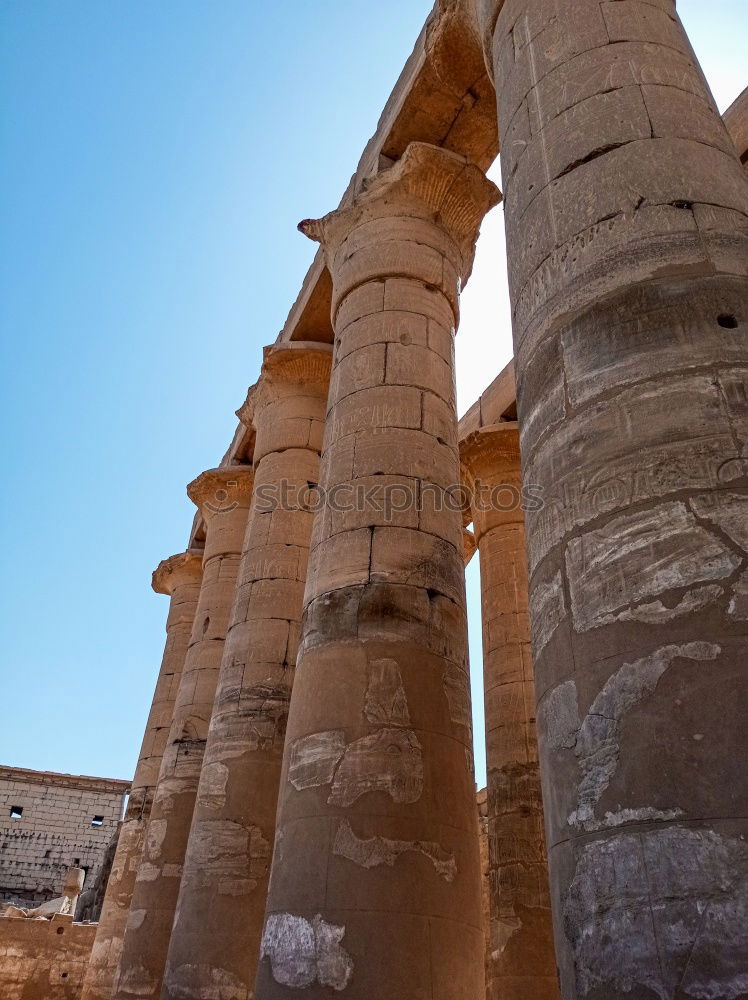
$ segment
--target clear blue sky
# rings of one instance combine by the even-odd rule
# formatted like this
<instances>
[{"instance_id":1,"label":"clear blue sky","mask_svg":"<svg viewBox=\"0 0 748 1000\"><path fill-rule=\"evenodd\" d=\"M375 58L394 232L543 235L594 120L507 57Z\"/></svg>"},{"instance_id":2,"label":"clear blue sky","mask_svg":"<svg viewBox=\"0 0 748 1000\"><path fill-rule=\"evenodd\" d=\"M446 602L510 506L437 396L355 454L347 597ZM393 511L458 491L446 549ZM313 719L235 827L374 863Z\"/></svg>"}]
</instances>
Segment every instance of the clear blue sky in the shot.
<instances>
[{"instance_id":1,"label":"clear blue sky","mask_svg":"<svg viewBox=\"0 0 748 1000\"><path fill-rule=\"evenodd\" d=\"M257 374L262 346L276 339L314 250L294 229L298 220L334 208L431 5L428 0L273 0L0 0L0 208L3 220L0 285L3 458L1 615L3 716L0 722L0 762L34 768L131 777L162 650L167 599L150 592L150 573L160 559L184 548L194 508L184 495L186 482L221 459L235 427L234 413ZM467 315L459 373L463 409L510 355L505 303L496 299L497 275L502 272L499 213L487 227ZM748 83L746 0L680 0L678 6L722 108ZM477 564L469 571L474 668L479 666ZM482 342L486 352L479 362L473 347Z\"/></svg>"}]
</instances>

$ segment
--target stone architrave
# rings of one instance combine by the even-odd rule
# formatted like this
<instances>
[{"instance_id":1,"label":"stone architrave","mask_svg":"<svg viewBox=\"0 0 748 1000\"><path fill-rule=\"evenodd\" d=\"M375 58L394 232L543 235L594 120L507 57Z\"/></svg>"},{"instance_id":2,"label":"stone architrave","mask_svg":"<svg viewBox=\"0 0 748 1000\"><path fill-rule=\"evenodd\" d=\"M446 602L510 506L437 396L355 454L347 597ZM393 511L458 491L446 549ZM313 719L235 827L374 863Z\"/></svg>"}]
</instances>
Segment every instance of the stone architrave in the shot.
<instances>
[{"instance_id":1,"label":"stone architrave","mask_svg":"<svg viewBox=\"0 0 748 1000\"><path fill-rule=\"evenodd\" d=\"M480 561L485 707L490 935L486 991L487 1000L553 1000L558 997L535 724L535 702L528 613L528 588L518 425L512 421L481 427L461 442L460 449Z\"/></svg>"},{"instance_id":2,"label":"stone architrave","mask_svg":"<svg viewBox=\"0 0 748 1000\"><path fill-rule=\"evenodd\" d=\"M469 275L478 228L486 211L499 200L499 192L472 163L440 148L414 142L394 166L370 180L351 205L299 228L323 244L333 283L334 358L320 480L324 503L314 522L300 650L288 724L268 903L255 1000L286 999L298 988L308 1000L330 998L332 989L353 1000L437 995L443 1000L479 997L484 989L480 879L466 639L462 525L453 360L460 283Z\"/></svg>"},{"instance_id":3,"label":"stone architrave","mask_svg":"<svg viewBox=\"0 0 748 1000\"><path fill-rule=\"evenodd\" d=\"M748 990L748 937L745 930L748 859L748 769L735 748L744 742L748 641L748 182L671 0L476 0L486 55L496 86L524 482L537 489L543 503L526 514L538 734L557 960L564 1000L744 996Z\"/></svg>"},{"instance_id":4,"label":"stone architrave","mask_svg":"<svg viewBox=\"0 0 748 1000\"><path fill-rule=\"evenodd\" d=\"M288 709L295 667L315 498L333 348L325 344L299 342L266 349L261 377L249 405L238 413L257 429L253 459L255 499L238 576L236 600L226 642L191 831L162 994L164 998L206 997L218 982L238 996L250 996L256 975L265 908Z\"/></svg>"},{"instance_id":5,"label":"stone architrave","mask_svg":"<svg viewBox=\"0 0 748 1000\"><path fill-rule=\"evenodd\" d=\"M126 928L114 994L117 1000L129 1000L159 997L180 882L226 632L235 592L236 579L252 494L253 468L246 466L230 466L204 472L188 486L188 496L198 506L205 523L206 533L202 581L191 637L178 690L170 732L164 752Z\"/></svg>"},{"instance_id":6,"label":"stone architrave","mask_svg":"<svg viewBox=\"0 0 748 1000\"><path fill-rule=\"evenodd\" d=\"M153 573L152 584L154 591L171 597L166 625L167 639L126 810L120 831L90 960L86 971L81 1000L111 1000L113 988L145 835L165 746L171 725L178 688L192 631L202 575L202 551L188 550L162 561Z\"/></svg>"}]
</instances>

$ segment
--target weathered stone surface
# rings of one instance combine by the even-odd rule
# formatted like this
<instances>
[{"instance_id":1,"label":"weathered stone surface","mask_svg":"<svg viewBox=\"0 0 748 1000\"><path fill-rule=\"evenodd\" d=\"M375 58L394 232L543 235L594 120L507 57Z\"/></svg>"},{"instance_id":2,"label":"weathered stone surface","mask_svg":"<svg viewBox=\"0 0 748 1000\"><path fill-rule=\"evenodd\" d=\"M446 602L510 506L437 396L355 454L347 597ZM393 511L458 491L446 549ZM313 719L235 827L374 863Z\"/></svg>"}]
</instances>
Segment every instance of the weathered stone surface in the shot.
<instances>
[{"instance_id":1,"label":"weathered stone surface","mask_svg":"<svg viewBox=\"0 0 748 1000\"><path fill-rule=\"evenodd\" d=\"M332 353L328 345L298 343L266 349L261 376L251 395L251 418L256 429L254 456L254 504L242 548L235 601L224 649L164 979L163 998L201 997L225 980L242 997L251 995L260 950L288 707L292 690L312 520L305 501L310 488L317 484ZM315 783L320 758L296 746L301 759L298 781ZM215 932L204 933L208 922Z\"/></svg>"},{"instance_id":2,"label":"weathered stone surface","mask_svg":"<svg viewBox=\"0 0 748 1000\"><path fill-rule=\"evenodd\" d=\"M21 917L0 917L0 994L4 1000L78 1000L96 931L96 924L73 923L73 915L57 914L49 920L25 919Z\"/></svg>"},{"instance_id":3,"label":"weathered stone surface","mask_svg":"<svg viewBox=\"0 0 748 1000\"><path fill-rule=\"evenodd\" d=\"M120 1000L160 996L162 983L209 726L222 652L235 590L237 573L252 493L252 468L239 466L206 471L188 487L188 494L199 507L206 525L203 571L190 639L178 685L167 745L164 750L132 896L113 996Z\"/></svg>"},{"instance_id":4,"label":"weathered stone surface","mask_svg":"<svg viewBox=\"0 0 748 1000\"><path fill-rule=\"evenodd\" d=\"M224 465L253 459L266 487L285 481L313 495L325 436L323 479L353 505L323 504L312 533L313 510L258 497L243 552L210 733L209 711L194 712L160 791L138 877L127 933L138 944L123 972L120 997L157 995L165 936L153 930L151 898L167 911L182 880L164 997L247 1000L261 953L257 997L321 996L477 998L475 847L469 835L471 741L461 566L476 546L456 509L445 507L459 458L453 375L459 284L470 272L473 233L485 205L479 178L443 150L467 153L484 169L497 151L493 103L478 40L498 95L525 485L541 498L526 509L532 586L528 602L521 524L506 495L526 499L517 466L493 507L473 515L482 557L490 858L489 996L554 995L534 717L536 686L559 961L565 999L741 998L748 990L743 971L744 820L738 820L745 775L724 747L738 731L748 600L745 517L748 428L745 322L748 225L743 100L721 120L670 0L438 0L337 213L303 228L324 242L279 340L284 349L267 351L259 393L251 393ZM474 448L489 426L517 418L513 374L497 379L461 422L459 441ZM303 356L334 335L335 363L327 412ZM121 851L139 856L156 775L134 797ZM159 690L141 758L163 758L171 712ZM191 534L213 563L226 544L209 506ZM301 648L300 673L282 784L281 826L273 828L295 655ZM210 705L219 665L207 653L202 672L190 678L190 704ZM239 551L205 572L205 609L227 588ZM173 815L186 832L205 738L198 803L184 866L172 843ZM200 614L198 642L220 644L227 629L213 614ZM260 943L260 921L274 832L275 856L270 911ZM193 487L217 500L223 484L210 473ZM119 886L118 920L129 912L125 880ZM531 619L538 685L534 685L527 618Z\"/></svg>"},{"instance_id":5,"label":"weathered stone surface","mask_svg":"<svg viewBox=\"0 0 748 1000\"><path fill-rule=\"evenodd\" d=\"M724 123L744 168L748 173L748 86L726 111L723 117Z\"/></svg>"},{"instance_id":6,"label":"weathered stone surface","mask_svg":"<svg viewBox=\"0 0 748 1000\"><path fill-rule=\"evenodd\" d=\"M471 164L442 150L415 143L394 167L381 173L349 207L301 228L322 241L333 278L333 314L336 338L327 432L330 445L323 454L319 481L327 492L357 483L402 491L405 501L391 504L389 524L377 508L346 522L326 512L317 518L309 565L304 626L289 722L289 736L263 947L255 992L257 998L285 997L293 981L311 998L329 995L329 986L354 999L425 994L436 980L445 984L444 997L479 996L483 990L478 850L475 803L468 757L471 741L465 640L462 517L460 507L418 502L425 486L446 490L459 481L451 338L457 315L459 281L469 273L477 227L497 193ZM316 920L333 928L346 960L337 951L331 978L321 975Z\"/></svg>"},{"instance_id":7,"label":"weathered stone surface","mask_svg":"<svg viewBox=\"0 0 748 1000\"><path fill-rule=\"evenodd\" d=\"M461 440L461 461L472 501L471 511L480 557L483 637L487 786L486 821L488 842L489 948L486 964L488 1000L548 1000L559 995L556 977L535 725L533 672L528 614L528 588L518 426L514 421L479 426ZM544 637L550 635L558 618L555 593L542 594L544 608L540 619Z\"/></svg>"},{"instance_id":8,"label":"weathered stone surface","mask_svg":"<svg viewBox=\"0 0 748 1000\"><path fill-rule=\"evenodd\" d=\"M185 659L193 627L202 574L202 552L188 550L163 561L153 574L154 591L170 595L170 606L166 624L167 640L128 803L120 834L82 993L82 1000L110 1000L121 953L126 926L164 750L171 723Z\"/></svg>"},{"instance_id":9,"label":"weathered stone surface","mask_svg":"<svg viewBox=\"0 0 748 1000\"><path fill-rule=\"evenodd\" d=\"M564 1000L742 997L748 953L736 935L744 861L733 852L746 833L746 775L734 769L732 749L743 727L733 703L745 692L742 580L746 571L746 419L748 184L671 0L480 1L488 55L496 82L505 192L505 211L524 484L538 487L543 504L526 512L540 752L556 949ZM498 731L494 751L507 757L512 733ZM510 704L522 704L516 687Z\"/></svg>"}]
</instances>

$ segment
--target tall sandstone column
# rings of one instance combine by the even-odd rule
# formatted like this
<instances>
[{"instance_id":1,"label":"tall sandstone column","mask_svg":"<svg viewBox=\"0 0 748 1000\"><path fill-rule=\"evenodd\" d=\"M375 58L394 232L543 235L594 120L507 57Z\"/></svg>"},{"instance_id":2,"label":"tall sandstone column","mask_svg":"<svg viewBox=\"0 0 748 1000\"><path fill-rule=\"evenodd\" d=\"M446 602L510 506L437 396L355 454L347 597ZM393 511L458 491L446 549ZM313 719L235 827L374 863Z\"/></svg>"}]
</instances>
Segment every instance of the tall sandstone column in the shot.
<instances>
[{"instance_id":1,"label":"tall sandstone column","mask_svg":"<svg viewBox=\"0 0 748 1000\"><path fill-rule=\"evenodd\" d=\"M189 550L162 561L154 572L152 584L155 592L171 596L166 626L167 639L124 819L120 831L82 994L82 1000L111 1000L115 976L121 953L123 939L161 763L171 724L179 684L193 626L202 575L202 552Z\"/></svg>"},{"instance_id":2,"label":"tall sandstone column","mask_svg":"<svg viewBox=\"0 0 748 1000\"><path fill-rule=\"evenodd\" d=\"M748 611L748 282L748 184L671 0L508 0L502 5L480 0L484 40L496 81L524 480L543 489L544 507L526 518L539 742L557 953L564 999L742 998L748 994L748 936L745 932L748 856L748 770L736 748L744 742Z\"/></svg>"},{"instance_id":3,"label":"tall sandstone column","mask_svg":"<svg viewBox=\"0 0 748 1000\"><path fill-rule=\"evenodd\" d=\"M445 492L460 482L452 357L460 281L468 276L480 220L499 195L478 169L452 153L422 144L411 144L398 164L371 180L353 204L301 229L323 244L333 281L334 360L320 478L325 502L315 521L305 597L305 614L284 758L272 873L255 998L329 998L335 990L351 1000L393 1000L396 996L478 1000L484 993L480 884L466 642L462 523L459 501L445 504Z\"/></svg>"},{"instance_id":4,"label":"tall sandstone column","mask_svg":"<svg viewBox=\"0 0 748 1000\"><path fill-rule=\"evenodd\" d=\"M225 647L163 987L163 998L249 997L254 987L266 901L287 718L296 659L313 514L309 507L309 491L317 484L333 349L328 344L294 343L266 349L260 381L240 416L256 427L254 457L254 503L238 577L236 601Z\"/></svg>"},{"instance_id":5,"label":"tall sandstone column","mask_svg":"<svg viewBox=\"0 0 748 1000\"><path fill-rule=\"evenodd\" d=\"M188 494L201 511L206 527L203 575L192 634L179 686L168 742L165 749L131 905L114 996L120 1000L159 997L187 843L227 628L252 492L252 468L238 466L211 470L202 474L188 486Z\"/></svg>"},{"instance_id":6,"label":"tall sandstone column","mask_svg":"<svg viewBox=\"0 0 748 1000\"><path fill-rule=\"evenodd\" d=\"M518 427L514 421L481 427L460 444L461 459L471 491L471 508L480 561L483 638L489 861L490 952L486 1000L552 1000L558 996L535 723L535 702L528 613L528 589Z\"/></svg>"}]
</instances>

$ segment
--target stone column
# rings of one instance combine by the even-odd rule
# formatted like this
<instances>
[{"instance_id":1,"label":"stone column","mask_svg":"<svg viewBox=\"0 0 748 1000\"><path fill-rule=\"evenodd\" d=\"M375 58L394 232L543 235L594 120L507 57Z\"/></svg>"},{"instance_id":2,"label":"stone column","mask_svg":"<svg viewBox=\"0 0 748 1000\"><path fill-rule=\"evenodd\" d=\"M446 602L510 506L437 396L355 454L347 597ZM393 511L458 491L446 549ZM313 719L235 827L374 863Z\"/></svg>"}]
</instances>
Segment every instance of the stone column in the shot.
<instances>
[{"instance_id":1,"label":"stone column","mask_svg":"<svg viewBox=\"0 0 748 1000\"><path fill-rule=\"evenodd\" d=\"M524 480L542 491L543 508L526 513L538 728L557 955L564 998L740 997L747 992L748 945L744 912L748 858L748 771L735 748L744 740L748 609L748 283L748 183L671 0L507 0L503 5L480 0L488 56L496 82Z\"/></svg>"},{"instance_id":2,"label":"stone column","mask_svg":"<svg viewBox=\"0 0 748 1000\"><path fill-rule=\"evenodd\" d=\"M466 644L462 527L459 497L444 495L460 483L452 360L460 281L468 276L480 220L499 194L478 169L453 153L413 143L395 166L372 179L351 206L300 227L323 244L333 281L334 361L320 479L326 503L315 519L300 648L284 758L272 874L255 996L259 1000L294 997L299 987L310 1000L320 1000L339 990L352 1000L426 996L449 1000L478 1000L484 989L479 863Z\"/></svg>"},{"instance_id":3,"label":"stone column","mask_svg":"<svg viewBox=\"0 0 748 1000\"><path fill-rule=\"evenodd\" d=\"M117 1000L159 997L210 719L229 616L235 592L236 579L252 492L252 468L237 466L211 470L202 474L188 486L188 494L201 511L206 529L202 582L191 638L180 683L168 741L164 753L126 929L115 992Z\"/></svg>"},{"instance_id":4,"label":"stone column","mask_svg":"<svg viewBox=\"0 0 748 1000\"><path fill-rule=\"evenodd\" d=\"M518 427L514 421L481 427L460 444L461 458L470 492L473 521L480 560L484 672L490 905L490 948L486 997L490 1000L551 1000L558 997L535 724L535 701L528 615L528 589Z\"/></svg>"},{"instance_id":5,"label":"stone column","mask_svg":"<svg viewBox=\"0 0 748 1000\"><path fill-rule=\"evenodd\" d=\"M126 925L161 763L171 723L178 688L193 626L202 575L202 552L189 550L162 561L153 574L152 586L157 593L169 595L171 600L166 625L166 644L125 815L120 831L92 951L83 986L82 1000L111 1000Z\"/></svg>"},{"instance_id":6,"label":"stone column","mask_svg":"<svg viewBox=\"0 0 748 1000\"><path fill-rule=\"evenodd\" d=\"M228 996L250 997L255 980L264 916L288 709L294 673L313 514L309 507L310 487L317 486L332 354L329 344L293 343L266 349L260 381L241 416L256 427L254 503L238 577L237 595L225 647L164 981L163 998L206 998L219 983Z\"/></svg>"}]
</instances>

